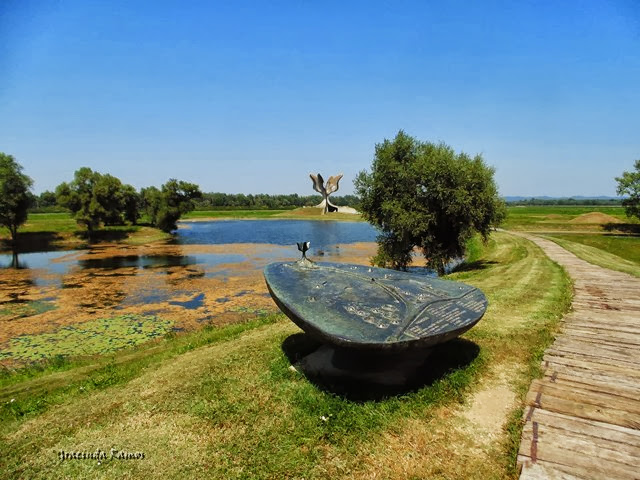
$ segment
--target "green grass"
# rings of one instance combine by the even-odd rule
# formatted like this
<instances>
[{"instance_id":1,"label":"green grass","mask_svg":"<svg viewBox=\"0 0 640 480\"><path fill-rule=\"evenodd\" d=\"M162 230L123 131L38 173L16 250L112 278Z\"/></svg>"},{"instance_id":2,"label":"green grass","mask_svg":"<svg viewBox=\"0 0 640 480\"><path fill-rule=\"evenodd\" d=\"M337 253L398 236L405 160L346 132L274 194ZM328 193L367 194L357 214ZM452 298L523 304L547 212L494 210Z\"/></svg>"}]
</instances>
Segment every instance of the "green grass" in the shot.
<instances>
[{"instance_id":1,"label":"green grass","mask_svg":"<svg viewBox=\"0 0 640 480\"><path fill-rule=\"evenodd\" d=\"M155 365L202 346L235 338L243 332L281 320L281 316L259 316L250 321L221 328L206 326L201 330L184 335L177 335L171 332L166 333L163 340L141 343L135 348L131 348L116 355L100 355L73 357L61 354L52 356L46 360L13 370L6 367L0 371L0 421L5 422L20 422L31 416L45 411L54 405L70 400L87 389L87 385L93 385L92 390L125 382L137 376L146 368ZM104 374L107 369L113 378L106 384L100 381Z\"/></svg>"},{"instance_id":2,"label":"green grass","mask_svg":"<svg viewBox=\"0 0 640 480\"><path fill-rule=\"evenodd\" d=\"M29 213L26 223L19 228L19 233L43 232L64 233L74 233L79 230L78 226L76 222L69 213ZM0 234L5 235L9 233L6 228L0 228Z\"/></svg>"},{"instance_id":3,"label":"green grass","mask_svg":"<svg viewBox=\"0 0 640 480\"><path fill-rule=\"evenodd\" d=\"M584 260L599 266L631 274L640 277L640 237L634 236L599 235L581 234L567 234L561 235L555 234L545 236Z\"/></svg>"},{"instance_id":4,"label":"green grass","mask_svg":"<svg viewBox=\"0 0 640 480\"><path fill-rule=\"evenodd\" d=\"M362 221L361 215L357 215L340 213L334 213L322 215L322 209L311 207L304 208L273 210L225 210L193 211L188 213L181 218L185 220L210 219L287 219L310 220L327 220L350 221Z\"/></svg>"},{"instance_id":5,"label":"green grass","mask_svg":"<svg viewBox=\"0 0 640 480\"><path fill-rule=\"evenodd\" d=\"M30 213L26 222L20 228L18 232L18 247L21 252L36 251L43 251L55 249L86 248L89 241L86 230L80 227L69 213ZM166 240L172 236L155 228L142 225L119 225L117 226L107 226L95 231L91 240L93 243L100 242L120 242L132 245L139 245ZM9 233L6 228L0 227L0 249L10 250Z\"/></svg>"},{"instance_id":6,"label":"green grass","mask_svg":"<svg viewBox=\"0 0 640 480\"><path fill-rule=\"evenodd\" d=\"M245 210L217 210L193 211L186 214L182 217L182 220L203 219L230 219L243 218L247 219L262 218L268 218L288 211L283 209L279 210L252 210L249 209Z\"/></svg>"},{"instance_id":7,"label":"green grass","mask_svg":"<svg viewBox=\"0 0 640 480\"><path fill-rule=\"evenodd\" d=\"M561 230L569 231L574 230L585 230L602 231L602 226L595 224L572 224L568 222L585 213L598 212L612 216L626 223L633 223L625 214L624 207L600 206L513 206L507 208L508 215L503 225L504 229L537 231L542 230L550 231Z\"/></svg>"},{"instance_id":8,"label":"green grass","mask_svg":"<svg viewBox=\"0 0 640 480\"><path fill-rule=\"evenodd\" d=\"M82 477L87 478L199 478L352 478L378 472L381 478L506 478L515 476L513 446L520 427L513 412L509 432L485 450L481 439L456 427L460 421L456 413L497 372L504 371L521 397L535 372L540 353L549 341L556 321L568 305L571 288L565 273L531 242L503 233L496 233L487 245L476 243L473 264L450 277L481 287L491 303L483 320L462 341L443 345L432 356L433 365L441 365L444 370L423 388L377 401L353 401L320 388L291 367L281 345L300 330L281 315L257 319L251 323L178 335L115 354L110 358L57 360L1 377L0 478ZM98 448L145 452L145 461L57 461L56 451L92 451ZM462 355L464 362L451 362Z\"/></svg>"}]
</instances>

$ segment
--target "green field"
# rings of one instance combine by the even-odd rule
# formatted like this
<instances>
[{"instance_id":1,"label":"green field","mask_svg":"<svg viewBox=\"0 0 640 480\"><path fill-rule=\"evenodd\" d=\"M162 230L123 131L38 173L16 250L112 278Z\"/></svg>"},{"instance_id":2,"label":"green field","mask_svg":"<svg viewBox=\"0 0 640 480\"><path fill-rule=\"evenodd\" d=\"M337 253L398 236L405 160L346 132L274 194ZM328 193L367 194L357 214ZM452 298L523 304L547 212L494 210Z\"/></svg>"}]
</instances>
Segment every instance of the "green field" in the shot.
<instances>
[{"instance_id":1,"label":"green field","mask_svg":"<svg viewBox=\"0 0 640 480\"><path fill-rule=\"evenodd\" d=\"M598 206L513 206L508 208L508 215L502 227L506 229L534 231L603 231L602 224L598 223L570 223L582 215L597 212L610 216L624 223L638 223L630 220L626 215L623 207Z\"/></svg>"},{"instance_id":2,"label":"green field","mask_svg":"<svg viewBox=\"0 0 640 480\"><path fill-rule=\"evenodd\" d=\"M289 210L278 209L280 210L243 210L240 209L236 210L220 210L192 211L186 214L182 218L182 220L203 219L252 219L267 218L279 215Z\"/></svg>"}]
</instances>

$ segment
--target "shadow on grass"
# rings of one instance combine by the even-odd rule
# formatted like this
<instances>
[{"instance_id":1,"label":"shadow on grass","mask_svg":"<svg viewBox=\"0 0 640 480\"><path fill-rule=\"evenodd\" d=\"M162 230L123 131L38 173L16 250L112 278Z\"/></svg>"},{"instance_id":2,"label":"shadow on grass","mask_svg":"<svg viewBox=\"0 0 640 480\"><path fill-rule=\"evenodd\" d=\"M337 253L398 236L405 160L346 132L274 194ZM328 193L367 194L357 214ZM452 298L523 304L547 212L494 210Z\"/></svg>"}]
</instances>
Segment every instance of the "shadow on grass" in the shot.
<instances>
[{"instance_id":1,"label":"shadow on grass","mask_svg":"<svg viewBox=\"0 0 640 480\"><path fill-rule=\"evenodd\" d=\"M14 251L17 253L29 253L45 251L52 251L69 249L57 243L64 240L63 236L56 232L44 231L40 232L19 232L17 237L15 249L9 238L0 240L0 250L5 251Z\"/></svg>"},{"instance_id":2,"label":"shadow on grass","mask_svg":"<svg viewBox=\"0 0 640 480\"><path fill-rule=\"evenodd\" d=\"M135 227L127 227L123 228L115 229L96 230L91 233L91 236L87 231L76 232L76 235L90 243L120 241L126 239L129 235L138 229Z\"/></svg>"},{"instance_id":3,"label":"shadow on grass","mask_svg":"<svg viewBox=\"0 0 640 480\"><path fill-rule=\"evenodd\" d=\"M429 349L420 349L394 354L375 352L367 352L324 345L304 333L297 333L286 338L282 344L282 349L289 361L312 383L320 389L353 401L377 401L393 396L403 395L433 384L455 370L468 367L478 355L480 350L478 345L466 339L458 338Z\"/></svg>"},{"instance_id":4,"label":"shadow on grass","mask_svg":"<svg viewBox=\"0 0 640 480\"><path fill-rule=\"evenodd\" d=\"M464 262L455 267L451 271L451 273L477 271L486 269L498 264L498 262L494 261L480 260L470 262Z\"/></svg>"},{"instance_id":5,"label":"shadow on grass","mask_svg":"<svg viewBox=\"0 0 640 480\"><path fill-rule=\"evenodd\" d=\"M632 236L640 236L640 224L632 223L607 223L602 226L603 229L608 232L620 232L628 234Z\"/></svg>"}]
</instances>

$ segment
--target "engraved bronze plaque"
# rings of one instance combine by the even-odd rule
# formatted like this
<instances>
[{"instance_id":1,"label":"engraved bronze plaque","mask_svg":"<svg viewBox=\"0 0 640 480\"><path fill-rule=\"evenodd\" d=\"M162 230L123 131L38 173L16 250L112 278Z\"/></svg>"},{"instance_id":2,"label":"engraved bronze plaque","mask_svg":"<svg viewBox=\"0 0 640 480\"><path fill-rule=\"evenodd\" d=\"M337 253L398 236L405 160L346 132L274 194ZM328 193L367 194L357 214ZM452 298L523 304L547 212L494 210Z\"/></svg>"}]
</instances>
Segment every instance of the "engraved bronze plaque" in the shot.
<instances>
[{"instance_id":1,"label":"engraved bronze plaque","mask_svg":"<svg viewBox=\"0 0 640 480\"><path fill-rule=\"evenodd\" d=\"M302 261L273 263L265 267L264 272L266 283L273 299L280 309L304 331L324 342L343 347L395 351L416 347L429 347L459 336L478 322L487 308L487 299L479 289L462 283L394 270L356 265Z\"/></svg>"}]
</instances>

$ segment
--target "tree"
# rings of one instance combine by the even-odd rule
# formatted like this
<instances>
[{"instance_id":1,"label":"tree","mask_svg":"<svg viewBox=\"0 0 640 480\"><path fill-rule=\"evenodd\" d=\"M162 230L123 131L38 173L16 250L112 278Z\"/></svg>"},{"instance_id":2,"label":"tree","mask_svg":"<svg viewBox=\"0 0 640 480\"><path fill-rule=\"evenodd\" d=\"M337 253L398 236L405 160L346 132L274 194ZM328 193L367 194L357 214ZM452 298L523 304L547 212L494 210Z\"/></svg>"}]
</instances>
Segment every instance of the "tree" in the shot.
<instances>
[{"instance_id":1,"label":"tree","mask_svg":"<svg viewBox=\"0 0 640 480\"><path fill-rule=\"evenodd\" d=\"M123 185L119 179L109 174L101 174L83 166L74 173L74 180L69 183L62 183L56 189L56 199L59 205L69 209L78 223L86 226L89 235L103 223L107 225L122 225L126 220L135 225L140 215L140 199L138 194L132 186L127 184Z\"/></svg>"},{"instance_id":2,"label":"tree","mask_svg":"<svg viewBox=\"0 0 640 480\"><path fill-rule=\"evenodd\" d=\"M27 210L30 205L30 189L33 183L32 179L26 175L22 173L23 167L16 162L13 156L0 152L0 225L4 226L9 230L11 237L11 242L15 246L17 238L17 229L27 220Z\"/></svg>"},{"instance_id":3,"label":"tree","mask_svg":"<svg viewBox=\"0 0 640 480\"><path fill-rule=\"evenodd\" d=\"M150 223L160 229L166 232L170 232L177 229L177 222L182 215L194 209L195 205L194 200L202 197L202 194L197 185L182 181L171 179L163 185L159 191L156 187L150 187L142 190L141 192L143 207L149 217Z\"/></svg>"},{"instance_id":4,"label":"tree","mask_svg":"<svg viewBox=\"0 0 640 480\"><path fill-rule=\"evenodd\" d=\"M117 178L109 174L100 174L96 172L96 180L93 189L93 200L95 203L95 211L100 221L107 225L119 225L123 224L124 198L122 188L122 182Z\"/></svg>"},{"instance_id":5,"label":"tree","mask_svg":"<svg viewBox=\"0 0 640 480\"><path fill-rule=\"evenodd\" d=\"M55 193L50 191L46 190L39 195L37 199L37 208L56 207L56 197Z\"/></svg>"},{"instance_id":6,"label":"tree","mask_svg":"<svg viewBox=\"0 0 640 480\"><path fill-rule=\"evenodd\" d=\"M624 171L621 177L616 177L616 181L618 182L617 195L626 197L622 202L628 217L634 216L640 219L640 159L634 162L635 171L628 172Z\"/></svg>"},{"instance_id":7,"label":"tree","mask_svg":"<svg viewBox=\"0 0 640 480\"><path fill-rule=\"evenodd\" d=\"M154 186L146 188L142 188L140 193L141 205L141 210L146 213L149 219L149 223L154 226L157 224L157 219L161 204L161 193L159 189Z\"/></svg>"},{"instance_id":8,"label":"tree","mask_svg":"<svg viewBox=\"0 0 640 480\"><path fill-rule=\"evenodd\" d=\"M161 205L158 214L157 223L157 227L166 232L177 229L177 220L184 214L194 209L195 207L193 200L201 197L202 194L197 185L182 181L171 179L161 187Z\"/></svg>"},{"instance_id":9,"label":"tree","mask_svg":"<svg viewBox=\"0 0 640 480\"><path fill-rule=\"evenodd\" d=\"M422 142L400 131L393 141L386 140L376 145L371 174L361 170L354 182L360 200L360 208L365 219L380 229L381 233L378 237L378 252L373 260L376 265L405 269L410 262L414 247L421 249L427 261L428 266L443 274L447 263L452 259L464 255L466 243L475 232L479 233L486 242L492 227L498 225L506 215L506 208L498 193L493 177L494 169L487 166L479 155L472 158L464 153L456 154L453 149L443 143L437 144Z\"/></svg>"},{"instance_id":10,"label":"tree","mask_svg":"<svg viewBox=\"0 0 640 480\"><path fill-rule=\"evenodd\" d=\"M99 226L101 219L102 210L94 196L94 188L99 178L100 174L87 167L83 167L74 172L74 180L69 183L64 182L56 187L56 195L57 203L71 211L77 223L85 226L90 236L93 230Z\"/></svg>"},{"instance_id":11,"label":"tree","mask_svg":"<svg viewBox=\"0 0 640 480\"><path fill-rule=\"evenodd\" d=\"M121 190L122 204L122 212L124 219L134 225L135 225L140 217L141 203L141 197L132 185L126 184L123 185Z\"/></svg>"}]
</instances>

